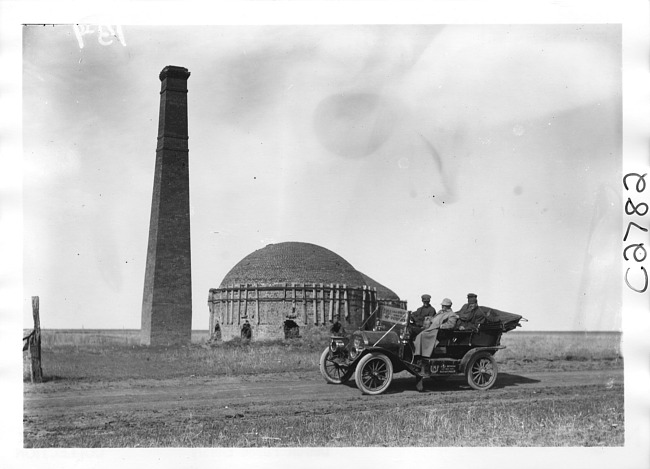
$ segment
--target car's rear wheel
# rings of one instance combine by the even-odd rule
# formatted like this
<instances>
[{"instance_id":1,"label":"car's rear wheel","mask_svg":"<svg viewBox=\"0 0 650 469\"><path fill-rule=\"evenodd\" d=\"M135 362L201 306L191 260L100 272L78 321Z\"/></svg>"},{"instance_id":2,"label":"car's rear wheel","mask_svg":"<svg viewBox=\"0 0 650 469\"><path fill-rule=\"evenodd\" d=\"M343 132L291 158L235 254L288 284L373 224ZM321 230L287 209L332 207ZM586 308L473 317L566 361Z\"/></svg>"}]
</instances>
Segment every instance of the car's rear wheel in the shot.
<instances>
[{"instance_id":1,"label":"car's rear wheel","mask_svg":"<svg viewBox=\"0 0 650 469\"><path fill-rule=\"evenodd\" d=\"M355 373L355 379L357 386L364 394L375 395L383 393L390 385L392 380L393 370L392 364L390 360L386 355L379 353L370 353L362 358L357 365Z\"/></svg>"},{"instance_id":2,"label":"car's rear wheel","mask_svg":"<svg viewBox=\"0 0 650 469\"><path fill-rule=\"evenodd\" d=\"M331 384L342 384L349 380L352 373L349 367L340 364L336 362L330 349L328 346L323 352L320 358L320 372L326 381Z\"/></svg>"},{"instance_id":3,"label":"car's rear wheel","mask_svg":"<svg viewBox=\"0 0 650 469\"><path fill-rule=\"evenodd\" d=\"M486 352L479 352L470 359L465 370L465 374L469 385L473 388L479 390L486 390L492 387L496 381L498 373L498 370L496 362L492 355Z\"/></svg>"}]
</instances>

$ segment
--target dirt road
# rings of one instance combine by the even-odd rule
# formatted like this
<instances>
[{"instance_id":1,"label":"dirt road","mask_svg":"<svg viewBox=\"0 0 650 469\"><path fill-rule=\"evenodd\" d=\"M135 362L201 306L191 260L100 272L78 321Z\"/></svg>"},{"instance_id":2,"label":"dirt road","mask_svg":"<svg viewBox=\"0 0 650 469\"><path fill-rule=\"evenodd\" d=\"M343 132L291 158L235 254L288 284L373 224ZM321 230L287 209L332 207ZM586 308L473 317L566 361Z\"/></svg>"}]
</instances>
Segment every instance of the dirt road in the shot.
<instances>
[{"instance_id":1,"label":"dirt road","mask_svg":"<svg viewBox=\"0 0 650 469\"><path fill-rule=\"evenodd\" d=\"M402 402L406 399L428 400L433 403L463 399L467 393L480 393L494 401L517 399L530 394L548 394L569 398L574 394L567 388L580 388L585 386L610 387L623 384L623 369L613 370L523 373L519 374L501 373L494 388L486 392L470 391L462 376L454 376L445 381L425 381L426 392L421 394L414 390L414 378L407 374L396 375L389 391L381 396L362 396L352 380L343 385L328 385L317 373L261 375L251 376L177 379L171 380L133 380L114 382L97 382L78 384L67 382L51 382L37 385L25 384L24 413L27 419L107 411L156 411L178 409L200 408L222 409L224 415L263 410L279 412L290 407L294 411L315 411L335 408L344 403L348 407L385 407L394 402Z\"/></svg>"}]
</instances>

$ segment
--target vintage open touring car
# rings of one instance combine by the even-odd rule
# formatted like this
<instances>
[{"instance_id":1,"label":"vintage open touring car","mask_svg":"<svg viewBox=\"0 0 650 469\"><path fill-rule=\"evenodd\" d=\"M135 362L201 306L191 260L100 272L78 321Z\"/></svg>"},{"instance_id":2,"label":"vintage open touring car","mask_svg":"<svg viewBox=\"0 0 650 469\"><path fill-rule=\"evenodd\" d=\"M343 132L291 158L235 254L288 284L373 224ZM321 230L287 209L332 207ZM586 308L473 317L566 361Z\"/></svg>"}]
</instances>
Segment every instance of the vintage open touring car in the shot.
<instances>
[{"instance_id":1,"label":"vintage open touring car","mask_svg":"<svg viewBox=\"0 0 650 469\"><path fill-rule=\"evenodd\" d=\"M437 342L430 356L419 357L414 354L414 340L418 330L411 323L411 312L382 304L360 328L348 337L333 335L328 346L323 352L320 359L320 371L327 382L333 384L343 384L354 375L357 387L365 394L378 395L389 389L394 374L405 370L420 379L446 376L463 373L470 387L479 390L487 390L495 384L498 372L494 354L505 346L500 345L501 334L519 326L523 316L483 307L489 314L490 320L465 330L453 329L438 329ZM372 330L364 330L367 323L374 324Z\"/></svg>"}]
</instances>

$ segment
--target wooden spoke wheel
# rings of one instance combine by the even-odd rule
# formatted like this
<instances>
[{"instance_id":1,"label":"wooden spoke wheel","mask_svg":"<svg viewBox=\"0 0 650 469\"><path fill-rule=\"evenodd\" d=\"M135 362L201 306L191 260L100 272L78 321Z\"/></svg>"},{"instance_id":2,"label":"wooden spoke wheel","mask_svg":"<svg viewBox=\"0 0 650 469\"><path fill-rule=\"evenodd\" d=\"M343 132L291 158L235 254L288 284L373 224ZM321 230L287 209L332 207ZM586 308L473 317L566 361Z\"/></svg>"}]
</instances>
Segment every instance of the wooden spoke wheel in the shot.
<instances>
[{"instance_id":1,"label":"wooden spoke wheel","mask_svg":"<svg viewBox=\"0 0 650 469\"><path fill-rule=\"evenodd\" d=\"M470 359L467 365L465 373L469 385L473 388L479 390L486 390L492 387L496 381L498 371L496 362L492 355L486 352L479 352Z\"/></svg>"},{"instance_id":2,"label":"wooden spoke wheel","mask_svg":"<svg viewBox=\"0 0 650 469\"><path fill-rule=\"evenodd\" d=\"M347 367L336 362L331 351L328 346L323 352L320 358L320 372L326 381L331 384L342 384L349 380L352 374L351 370Z\"/></svg>"},{"instance_id":3,"label":"wooden spoke wheel","mask_svg":"<svg viewBox=\"0 0 650 469\"><path fill-rule=\"evenodd\" d=\"M393 373L393 369L391 361L387 356L380 353L370 353L362 358L357 365L355 373L355 379L357 386L363 394L376 395L383 393L391 384Z\"/></svg>"}]
</instances>

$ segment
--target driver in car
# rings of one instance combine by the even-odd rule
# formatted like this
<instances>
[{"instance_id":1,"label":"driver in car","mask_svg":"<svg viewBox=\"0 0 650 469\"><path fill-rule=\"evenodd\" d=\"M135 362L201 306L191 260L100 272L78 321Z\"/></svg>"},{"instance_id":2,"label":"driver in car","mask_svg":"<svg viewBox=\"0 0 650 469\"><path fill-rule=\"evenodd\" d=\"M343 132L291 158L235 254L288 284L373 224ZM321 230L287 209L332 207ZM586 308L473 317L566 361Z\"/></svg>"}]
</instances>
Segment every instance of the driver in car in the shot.
<instances>
[{"instance_id":1,"label":"driver in car","mask_svg":"<svg viewBox=\"0 0 650 469\"><path fill-rule=\"evenodd\" d=\"M424 320L426 316L432 317L436 314L436 310L430 303L431 295L427 294L423 294L421 297L423 305L411 314L411 320L413 325L420 331L424 326Z\"/></svg>"}]
</instances>

